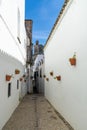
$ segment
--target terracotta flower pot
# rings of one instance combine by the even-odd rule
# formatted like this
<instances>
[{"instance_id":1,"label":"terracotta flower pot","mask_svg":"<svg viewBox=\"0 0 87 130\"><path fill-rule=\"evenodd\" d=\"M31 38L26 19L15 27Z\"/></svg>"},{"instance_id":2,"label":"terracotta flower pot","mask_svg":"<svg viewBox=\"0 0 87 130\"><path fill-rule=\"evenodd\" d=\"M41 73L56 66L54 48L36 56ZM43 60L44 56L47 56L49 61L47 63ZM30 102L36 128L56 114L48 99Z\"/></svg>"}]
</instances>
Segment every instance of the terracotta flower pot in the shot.
<instances>
[{"instance_id":1,"label":"terracotta flower pot","mask_svg":"<svg viewBox=\"0 0 87 130\"><path fill-rule=\"evenodd\" d=\"M46 78L46 75L43 75L44 78Z\"/></svg>"},{"instance_id":2,"label":"terracotta flower pot","mask_svg":"<svg viewBox=\"0 0 87 130\"><path fill-rule=\"evenodd\" d=\"M26 82L26 80L23 81Z\"/></svg>"},{"instance_id":3,"label":"terracotta flower pot","mask_svg":"<svg viewBox=\"0 0 87 130\"><path fill-rule=\"evenodd\" d=\"M11 79L11 75L6 75L6 81L10 81Z\"/></svg>"},{"instance_id":4,"label":"terracotta flower pot","mask_svg":"<svg viewBox=\"0 0 87 130\"><path fill-rule=\"evenodd\" d=\"M22 78L20 78L20 81L22 81Z\"/></svg>"},{"instance_id":5,"label":"terracotta flower pot","mask_svg":"<svg viewBox=\"0 0 87 130\"><path fill-rule=\"evenodd\" d=\"M53 76L53 72L50 72L50 75Z\"/></svg>"},{"instance_id":6,"label":"terracotta flower pot","mask_svg":"<svg viewBox=\"0 0 87 130\"><path fill-rule=\"evenodd\" d=\"M49 81L49 78L46 78L47 81Z\"/></svg>"},{"instance_id":7,"label":"terracotta flower pot","mask_svg":"<svg viewBox=\"0 0 87 130\"><path fill-rule=\"evenodd\" d=\"M16 69L15 70L15 74L19 74L20 72L20 70Z\"/></svg>"},{"instance_id":8,"label":"terracotta flower pot","mask_svg":"<svg viewBox=\"0 0 87 130\"><path fill-rule=\"evenodd\" d=\"M61 76L59 75L60 76L56 76L56 79L60 81L61 80Z\"/></svg>"},{"instance_id":9,"label":"terracotta flower pot","mask_svg":"<svg viewBox=\"0 0 87 130\"><path fill-rule=\"evenodd\" d=\"M76 65L76 58L70 58L69 60L71 65Z\"/></svg>"},{"instance_id":10,"label":"terracotta flower pot","mask_svg":"<svg viewBox=\"0 0 87 130\"><path fill-rule=\"evenodd\" d=\"M25 74L22 76L25 77Z\"/></svg>"}]
</instances>

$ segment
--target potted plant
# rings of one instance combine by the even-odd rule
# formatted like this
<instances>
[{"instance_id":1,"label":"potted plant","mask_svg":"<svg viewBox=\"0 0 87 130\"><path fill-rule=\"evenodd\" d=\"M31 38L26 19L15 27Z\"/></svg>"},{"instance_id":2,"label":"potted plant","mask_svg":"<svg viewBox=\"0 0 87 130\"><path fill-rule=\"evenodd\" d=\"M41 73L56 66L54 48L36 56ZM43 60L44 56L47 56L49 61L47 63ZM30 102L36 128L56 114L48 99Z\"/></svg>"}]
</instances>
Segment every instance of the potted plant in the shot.
<instances>
[{"instance_id":1,"label":"potted plant","mask_svg":"<svg viewBox=\"0 0 87 130\"><path fill-rule=\"evenodd\" d=\"M12 76L10 75L6 75L6 81L10 81L10 80Z\"/></svg>"},{"instance_id":2,"label":"potted plant","mask_svg":"<svg viewBox=\"0 0 87 130\"><path fill-rule=\"evenodd\" d=\"M72 65L76 65L76 54L74 54L72 58L69 58L70 64Z\"/></svg>"},{"instance_id":3,"label":"potted plant","mask_svg":"<svg viewBox=\"0 0 87 130\"><path fill-rule=\"evenodd\" d=\"M15 70L15 74L19 74L20 72L20 70L16 69Z\"/></svg>"},{"instance_id":4,"label":"potted plant","mask_svg":"<svg viewBox=\"0 0 87 130\"><path fill-rule=\"evenodd\" d=\"M49 78L46 78L47 81L49 81Z\"/></svg>"},{"instance_id":5,"label":"potted plant","mask_svg":"<svg viewBox=\"0 0 87 130\"><path fill-rule=\"evenodd\" d=\"M53 76L53 72L54 71L50 72L50 75Z\"/></svg>"},{"instance_id":6,"label":"potted plant","mask_svg":"<svg viewBox=\"0 0 87 130\"><path fill-rule=\"evenodd\" d=\"M22 78L20 78L20 81L22 81Z\"/></svg>"},{"instance_id":7,"label":"potted plant","mask_svg":"<svg viewBox=\"0 0 87 130\"><path fill-rule=\"evenodd\" d=\"M61 80L61 76L60 75L53 78L56 79L60 81Z\"/></svg>"},{"instance_id":8,"label":"potted plant","mask_svg":"<svg viewBox=\"0 0 87 130\"><path fill-rule=\"evenodd\" d=\"M46 78L46 75L43 75L44 78Z\"/></svg>"},{"instance_id":9,"label":"potted plant","mask_svg":"<svg viewBox=\"0 0 87 130\"><path fill-rule=\"evenodd\" d=\"M61 80L61 76L59 75L60 76L56 76L56 79L60 81Z\"/></svg>"},{"instance_id":10,"label":"potted plant","mask_svg":"<svg viewBox=\"0 0 87 130\"><path fill-rule=\"evenodd\" d=\"M23 76L24 79L25 75L25 73Z\"/></svg>"},{"instance_id":11,"label":"potted plant","mask_svg":"<svg viewBox=\"0 0 87 130\"><path fill-rule=\"evenodd\" d=\"M23 81L26 82L26 80Z\"/></svg>"}]
</instances>

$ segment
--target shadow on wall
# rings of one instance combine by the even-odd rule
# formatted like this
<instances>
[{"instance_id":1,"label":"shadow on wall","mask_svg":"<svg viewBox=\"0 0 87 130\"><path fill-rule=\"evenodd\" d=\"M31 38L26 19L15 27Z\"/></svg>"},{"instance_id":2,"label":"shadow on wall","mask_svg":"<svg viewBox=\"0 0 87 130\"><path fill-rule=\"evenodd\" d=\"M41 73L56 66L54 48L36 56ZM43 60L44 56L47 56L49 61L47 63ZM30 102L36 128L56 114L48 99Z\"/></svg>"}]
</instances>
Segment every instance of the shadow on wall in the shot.
<instances>
[{"instance_id":1,"label":"shadow on wall","mask_svg":"<svg viewBox=\"0 0 87 130\"><path fill-rule=\"evenodd\" d=\"M44 86L44 82L43 84L44 80L43 77L40 75L39 77L38 72L37 70L35 73L34 71L34 77L32 81L33 87L33 93L39 93L44 94L44 88L43 90Z\"/></svg>"}]
</instances>

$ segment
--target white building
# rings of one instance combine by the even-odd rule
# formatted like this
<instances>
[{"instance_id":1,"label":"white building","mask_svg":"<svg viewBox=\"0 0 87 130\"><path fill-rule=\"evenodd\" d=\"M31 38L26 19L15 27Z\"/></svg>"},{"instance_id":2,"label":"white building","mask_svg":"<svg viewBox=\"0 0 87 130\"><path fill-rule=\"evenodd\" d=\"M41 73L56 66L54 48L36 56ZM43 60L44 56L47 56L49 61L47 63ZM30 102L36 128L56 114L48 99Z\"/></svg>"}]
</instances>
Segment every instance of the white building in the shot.
<instances>
[{"instance_id":1,"label":"white building","mask_svg":"<svg viewBox=\"0 0 87 130\"><path fill-rule=\"evenodd\" d=\"M1 85L0 86L0 130L2 129L2 128L8 120L15 109L18 105L19 103L19 99L23 97L26 93L27 89L26 88L25 75L25 69L26 53L25 46L26 38L24 22L24 7L25 5L24 0L10 0L8 1L4 0L0 0L0 74L1 72L0 81ZM9 75L11 79L8 81L5 79L9 77ZM18 70L18 75L17 72L14 72ZM19 80L21 77L22 81ZM8 75L8 77L5 76Z\"/></svg>"},{"instance_id":2,"label":"white building","mask_svg":"<svg viewBox=\"0 0 87 130\"><path fill-rule=\"evenodd\" d=\"M34 83L32 87L33 87L33 92L34 90L34 86L36 90L39 94L40 93L44 94L44 55L42 54L38 54L35 60L33 68L33 76L34 78L33 79Z\"/></svg>"},{"instance_id":3,"label":"white building","mask_svg":"<svg viewBox=\"0 0 87 130\"><path fill-rule=\"evenodd\" d=\"M47 78L49 78L49 81L45 80L45 95L46 97L55 108L71 125L75 130L86 130L87 128L87 75L86 77L87 71L87 60L84 59L87 59L87 5L87 0L67 0L64 5L60 14L51 32L46 44L44 48L45 58L45 73ZM76 58L76 65L71 65L70 62L70 58L72 58L74 54L75 52ZM53 76L49 74L51 73L49 72L53 72Z\"/></svg>"},{"instance_id":4,"label":"white building","mask_svg":"<svg viewBox=\"0 0 87 130\"><path fill-rule=\"evenodd\" d=\"M30 93L32 93L32 82L31 78L32 74L33 71L31 66L32 62L32 45L33 47L32 42L32 29L33 21L29 19L26 19L25 21L26 35L27 37L26 38L27 42L26 47L26 62L27 76L27 91L28 95Z\"/></svg>"}]
</instances>

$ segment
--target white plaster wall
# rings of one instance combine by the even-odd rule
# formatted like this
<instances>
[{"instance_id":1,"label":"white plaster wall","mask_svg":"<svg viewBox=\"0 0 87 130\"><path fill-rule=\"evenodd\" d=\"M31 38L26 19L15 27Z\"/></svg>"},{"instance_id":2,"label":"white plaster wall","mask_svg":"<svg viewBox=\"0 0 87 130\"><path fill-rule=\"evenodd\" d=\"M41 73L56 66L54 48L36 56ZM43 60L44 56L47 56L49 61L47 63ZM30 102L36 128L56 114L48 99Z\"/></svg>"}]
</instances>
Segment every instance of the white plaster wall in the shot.
<instances>
[{"instance_id":1,"label":"white plaster wall","mask_svg":"<svg viewBox=\"0 0 87 130\"><path fill-rule=\"evenodd\" d=\"M22 98L26 93L26 83L22 82L24 81L20 82L19 80L19 89L17 89L17 80L21 79L20 78L24 73L25 69L21 62L16 59L15 59L12 57L3 52L0 51L0 75L1 73L0 80L0 130L2 129L2 128L8 120L15 109L18 105L19 104L19 100L20 96ZM11 89L11 95L8 99L8 83L10 82L12 84ZM11 78L11 81L7 81L5 79L6 74L13 75L13 78ZM20 74L16 75L18 74L15 74L15 69L19 69L20 70Z\"/></svg>"},{"instance_id":2,"label":"white plaster wall","mask_svg":"<svg viewBox=\"0 0 87 130\"><path fill-rule=\"evenodd\" d=\"M27 91L26 84L24 81L24 80L18 84L20 84L19 90L17 90L17 80L25 73L25 69L26 53L25 47L26 37L24 22L25 14L25 1L23 0L0 0L0 74L1 72L0 81L1 84L0 89L0 130L2 129L2 128L8 120L15 109L19 103L19 99L23 98ZM13 77L11 81L12 85L12 88L11 95L8 99L8 84L5 80L6 73L7 74L13 74ZM17 38L18 36L18 7L20 11L20 37L21 45L19 42ZM19 75L15 75L14 73L15 69L19 69L21 72Z\"/></svg>"},{"instance_id":3,"label":"white plaster wall","mask_svg":"<svg viewBox=\"0 0 87 130\"><path fill-rule=\"evenodd\" d=\"M25 59L26 55L24 45L24 39L26 39L26 37L24 25L24 13L25 7L24 9L25 3L24 5L24 0L13 0L5 1L7 0L3 0L1 1L0 10L0 37L1 35L0 40L1 44L0 45L0 49L13 56L18 59L24 64L25 64ZM18 25L18 7L20 11L20 36L21 44L19 43L17 39L18 35L18 29L17 31Z\"/></svg>"},{"instance_id":4,"label":"white plaster wall","mask_svg":"<svg viewBox=\"0 0 87 130\"><path fill-rule=\"evenodd\" d=\"M52 34L47 44L44 49L45 53L45 71L46 75L49 79L49 82L45 81L45 95L46 97L51 103L62 115L71 125L76 130L86 130L87 128L87 79L87 75L86 77L87 71L87 60L86 62L87 56L87 9L86 4L87 6L87 1L85 0L72 0L72 2L65 13L63 18L60 23L56 25L55 29ZM77 62L76 66L71 66L69 62L69 57L70 59L73 55L75 51L76 52L76 56ZM57 81L57 80L53 78L58 75L61 75L61 81ZM54 72L54 76L53 77L49 75L50 70Z\"/></svg>"},{"instance_id":5,"label":"white plaster wall","mask_svg":"<svg viewBox=\"0 0 87 130\"><path fill-rule=\"evenodd\" d=\"M39 61L40 63L41 59L44 59L44 55L42 54L41 54L37 55L37 56L34 63L33 70L34 71L36 71L37 67L38 69L38 64L40 64Z\"/></svg>"},{"instance_id":6,"label":"white plaster wall","mask_svg":"<svg viewBox=\"0 0 87 130\"><path fill-rule=\"evenodd\" d=\"M37 79L38 89L39 93L44 93L44 76L43 78L44 72L44 55L42 54L40 54L36 57L35 62L33 68L33 72L38 71L38 75ZM40 77L40 68L42 71L42 77ZM41 59L42 61L43 59L43 65L42 63ZM41 65L40 63L41 61Z\"/></svg>"},{"instance_id":7,"label":"white plaster wall","mask_svg":"<svg viewBox=\"0 0 87 130\"><path fill-rule=\"evenodd\" d=\"M40 65L39 68L39 78L38 76L39 84L39 93L45 94L44 93L44 76L43 78L44 74L44 63ZM42 71L42 77L40 77L40 68Z\"/></svg>"}]
</instances>

